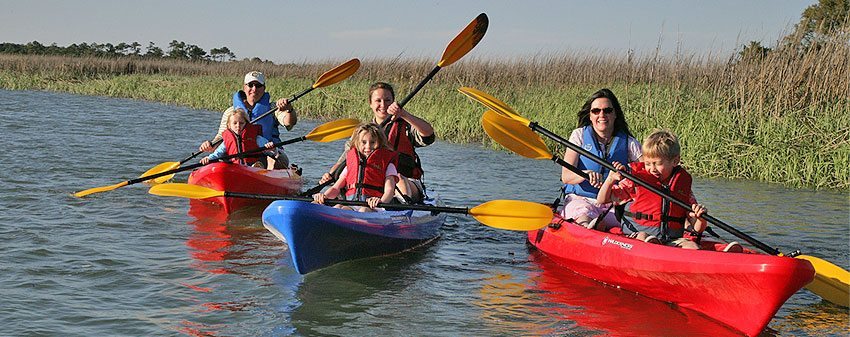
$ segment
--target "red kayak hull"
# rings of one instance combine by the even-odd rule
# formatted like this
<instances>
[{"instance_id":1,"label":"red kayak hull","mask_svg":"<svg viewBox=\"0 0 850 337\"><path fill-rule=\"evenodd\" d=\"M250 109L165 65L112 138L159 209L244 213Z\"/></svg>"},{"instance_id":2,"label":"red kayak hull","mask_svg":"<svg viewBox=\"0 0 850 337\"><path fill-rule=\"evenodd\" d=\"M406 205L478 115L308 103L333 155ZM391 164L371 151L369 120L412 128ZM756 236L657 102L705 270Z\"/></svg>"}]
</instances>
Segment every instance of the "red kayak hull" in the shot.
<instances>
[{"instance_id":1,"label":"red kayak hull","mask_svg":"<svg viewBox=\"0 0 850 337\"><path fill-rule=\"evenodd\" d=\"M192 172L188 179L188 183L221 191L256 194L291 195L299 193L303 185L301 177L292 169L278 170L268 170L242 165L226 163L213 163L202 167ZM272 200L263 200L259 199L222 197L202 199L207 202L217 204L228 214L245 207L254 206L264 206L270 204Z\"/></svg>"},{"instance_id":2,"label":"red kayak hull","mask_svg":"<svg viewBox=\"0 0 850 337\"><path fill-rule=\"evenodd\" d=\"M730 253L702 250L691 250L646 243L619 235L593 230L561 221L557 217L552 221L563 223L542 229L528 232L528 242L557 264L584 276L659 300L673 303L681 307L699 312L750 336L756 336L763 331L774 315L787 299L813 279L815 272L813 266L806 260L762 254L749 251L742 253Z\"/></svg>"}]
</instances>

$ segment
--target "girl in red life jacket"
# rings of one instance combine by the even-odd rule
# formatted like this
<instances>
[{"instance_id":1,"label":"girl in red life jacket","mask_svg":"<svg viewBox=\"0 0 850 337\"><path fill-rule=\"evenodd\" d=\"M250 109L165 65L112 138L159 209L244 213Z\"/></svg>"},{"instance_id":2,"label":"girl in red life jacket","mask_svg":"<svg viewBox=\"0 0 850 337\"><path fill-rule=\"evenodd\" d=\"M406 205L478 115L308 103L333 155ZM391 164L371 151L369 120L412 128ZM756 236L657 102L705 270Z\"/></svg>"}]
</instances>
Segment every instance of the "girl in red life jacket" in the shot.
<instances>
[{"instance_id":1,"label":"girl in red life jacket","mask_svg":"<svg viewBox=\"0 0 850 337\"><path fill-rule=\"evenodd\" d=\"M352 147L346 154L346 165L336 182L327 191L313 195L314 202L323 204L327 198L334 198L339 195L342 187L346 187L346 199L366 201L370 207L359 207L360 212L374 211L378 203L390 203L394 198L395 187L399 179L396 167L397 154L389 149L387 139L376 123L363 123L353 133L350 143ZM338 205L335 207L353 209Z\"/></svg>"},{"instance_id":2,"label":"girl in red life jacket","mask_svg":"<svg viewBox=\"0 0 850 337\"><path fill-rule=\"evenodd\" d=\"M200 160L201 164L206 165L211 161L222 157L226 155L232 155L257 149L263 147L270 149L274 149L274 143L267 140L261 135L262 131L259 125L250 124L247 113L242 109L227 110L230 112L227 121L228 129L222 133L223 143L208 156ZM230 162L259 167L265 166L263 161L258 160L262 153L255 153L240 157L231 158ZM273 169L272 166L267 169Z\"/></svg>"},{"instance_id":3,"label":"girl in red life jacket","mask_svg":"<svg viewBox=\"0 0 850 337\"><path fill-rule=\"evenodd\" d=\"M699 249L698 244L684 235L686 219L696 233L702 233L707 226L706 220L700 217L707 211L704 205L697 203L691 189L691 177L680 165L680 146L676 137L668 130L654 130L645 140L642 147L643 153L642 162L630 164L631 174L679 199L690 203L692 210L687 210L666 200L653 192L629 180L623 180L618 171L627 169L624 165L618 162L612 163L617 170L610 172L598 194L598 201L603 204L613 200L624 202L632 199L630 212L635 221L632 237L648 242L663 243L688 249Z\"/></svg>"}]
</instances>

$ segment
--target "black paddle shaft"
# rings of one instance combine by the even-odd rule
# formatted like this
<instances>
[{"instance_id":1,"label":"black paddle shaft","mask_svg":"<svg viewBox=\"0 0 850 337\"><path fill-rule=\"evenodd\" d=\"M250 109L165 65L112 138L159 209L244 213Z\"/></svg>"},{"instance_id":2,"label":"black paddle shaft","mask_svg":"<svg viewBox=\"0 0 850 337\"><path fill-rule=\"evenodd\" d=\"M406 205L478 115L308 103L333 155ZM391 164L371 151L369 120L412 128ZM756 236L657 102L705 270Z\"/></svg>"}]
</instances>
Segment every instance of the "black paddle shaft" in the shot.
<instances>
[{"instance_id":1,"label":"black paddle shaft","mask_svg":"<svg viewBox=\"0 0 850 337\"><path fill-rule=\"evenodd\" d=\"M531 129L544 135L611 170L619 173L626 178L631 180L645 188L686 209L691 209L691 205L684 202L645 182L639 179L627 172L617 170L612 164L574 144L554 133L540 126L535 122L530 122L528 125ZM702 217L713 224L742 239L762 250L770 254L775 255L781 254L778 250L730 226L708 214L703 214Z\"/></svg>"},{"instance_id":2,"label":"black paddle shaft","mask_svg":"<svg viewBox=\"0 0 850 337\"><path fill-rule=\"evenodd\" d=\"M470 209L466 208L445 207L415 204L404 204L380 203L376 206L390 210L411 210L428 211L438 213L447 213L468 214ZM290 200L297 201L312 202L313 198L309 197L276 195L256 194L233 192L224 191L224 196L228 197L258 199L269 200ZM329 199L324 202L328 205L363 206L368 206L368 203L364 201Z\"/></svg>"},{"instance_id":3,"label":"black paddle shaft","mask_svg":"<svg viewBox=\"0 0 850 337\"><path fill-rule=\"evenodd\" d=\"M182 172L204 166L204 164L198 163L190 165L146 176L144 176L127 181L127 184L133 184L148 180L153 179L172 174ZM264 147L259 148L231 155L224 156L209 162L209 164L217 162L221 162L230 159L240 157L246 157L250 155L270 150ZM306 140L307 136L303 136L272 144L276 147L274 148L286 145Z\"/></svg>"}]
</instances>

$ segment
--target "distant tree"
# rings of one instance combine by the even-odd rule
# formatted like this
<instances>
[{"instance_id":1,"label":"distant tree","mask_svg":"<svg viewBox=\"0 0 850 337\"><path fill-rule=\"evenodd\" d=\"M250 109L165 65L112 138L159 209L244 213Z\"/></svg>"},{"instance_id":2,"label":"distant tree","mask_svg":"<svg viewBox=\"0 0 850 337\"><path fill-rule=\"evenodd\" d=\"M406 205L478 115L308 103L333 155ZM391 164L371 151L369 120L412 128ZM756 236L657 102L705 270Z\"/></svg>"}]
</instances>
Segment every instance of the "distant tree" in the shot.
<instances>
[{"instance_id":1,"label":"distant tree","mask_svg":"<svg viewBox=\"0 0 850 337\"><path fill-rule=\"evenodd\" d=\"M749 45L744 45L743 49L739 52L739 56L741 60L760 60L766 57L771 50L770 48L763 47L760 42L756 41L750 41Z\"/></svg>"},{"instance_id":2,"label":"distant tree","mask_svg":"<svg viewBox=\"0 0 850 337\"><path fill-rule=\"evenodd\" d=\"M232 61L237 56L233 53L226 47L222 47L220 48L212 48L210 51L210 55L212 59L221 62L227 58L228 61Z\"/></svg>"},{"instance_id":3,"label":"distant tree","mask_svg":"<svg viewBox=\"0 0 850 337\"><path fill-rule=\"evenodd\" d=\"M800 22L795 25L795 31L790 35L785 38L785 43L791 45L795 45L799 43L799 46L805 49L814 46L835 35L839 32L848 32L850 29L850 0L819 0L817 4L812 5L806 8L802 14Z\"/></svg>"},{"instance_id":4,"label":"distant tree","mask_svg":"<svg viewBox=\"0 0 850 337\"><path fill-rule=\"evenodd\" d=\"M166 55L168 58L181 59L188 59L189 57L186 48L186 43L181 41L173 40L169 45L169 50Z\"/></svg>"},{"instance_id":5,"label":"distant tree","mask_svg":"<svg viewBox=\"0 0 850 337\"><path fill-rule=\"evenodd\" d=\"M134 41L129 46L131 54L135 56L139 56L140 54L140 49L141 45L138 42Z\"/></svg>"},{"instance_id":6,"label":"distant tree","mask_svg":"<svg viewBox=\"0 0 850 337\"><path fill-rule=\"evenodd\" d=\"M143 56L150 58L162 58L164 55L163 50L155 45L153 42L149 42L149 44L146 50L146 54Z\"/></svg>"},{"instance_id":7,"label":"distant tree","mask_svg":"<svg viewBox=\"0 0 850 337\"><path fill-rule=\"evenodd\" d=\"M186 49L186 53L189 59L193 61L196 61L205 60L207 55L207 52L201 48L195 45L189 45Z\"/></svg>"}]
</instances>

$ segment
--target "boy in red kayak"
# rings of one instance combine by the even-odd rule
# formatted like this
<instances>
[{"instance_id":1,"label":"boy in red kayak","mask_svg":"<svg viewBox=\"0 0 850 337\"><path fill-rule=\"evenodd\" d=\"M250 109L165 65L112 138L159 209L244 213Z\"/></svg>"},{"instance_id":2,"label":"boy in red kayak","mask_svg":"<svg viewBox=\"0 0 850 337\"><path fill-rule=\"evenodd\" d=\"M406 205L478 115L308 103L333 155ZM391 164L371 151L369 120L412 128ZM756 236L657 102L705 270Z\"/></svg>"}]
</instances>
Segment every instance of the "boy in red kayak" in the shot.
<instances>
[{"instance_id":1,"label":"boy in red kayak","mask_svg":"<svg viewBox=\"0 0 850 337\"><path fill-rule=\"evenodd\" d=\"M704 205L697 203L692 191L692 177L680 164L681 149L677 138L670 130L654 130L643 143L642 148L643 155L642 162L631 163L629 168L633 176L692 205L689 210L666 200L661 196L627 179L623 179L619 172L628 168L618 162L612 163L617 170L609 173L598 194L598 202L603 203L614 201L620 203L632 201L629 211L625 213L632 217L636 223L626 223L622 230L631 237L648 242L659 243L690 249L699 249L699 245L691 237L690 233L702 233L707 226L706 220L700 217L708 210ZM730 243L724 251L742 249L738 243Z\"/></svg>"},{"instance_id":2,"label":"boy in red kayak","mask_svg":"<svg viewBox=\"0 0 850 337\"><path fill-rule=\"evenodd\" d=\"M267 140L261 135L262 131L260 126L255 124L250 124L246 110L241 109L228 110L227 123L227 129L222 134L223 142L208 156L200 160L201 164L206 165L211 161L222 157L226 155L232 155L257 149L263 147L270 149L274 149L274 143ZM257 159L264 155L259 153L253 153L255 154L232 158L231 162L258 167L262 167L266 166L263 161ZM270 170L274 168L270 163Z\"/></svg>"},{"instance_id":3,"label":"boy in red kayak","mask_svg":"<svg viewBox=\"0 0 850 337\"><path fill-rule=\"evenodd\" d=\"M323 204L327 198L334 198L338 196L342 188L346 186L346 199L366 201L370 207L362 207L358 210L362 212L374 211L379 203L388 203L394 200L395 187L399 180L399 174L396 168L397 154L389 149L387 138L376 123L362 123L354 132L350 141L351 149L346 153L345 166L340 176L333 186L324 192L313 195L314 202Z\"/></svg>"}]
</instances>

